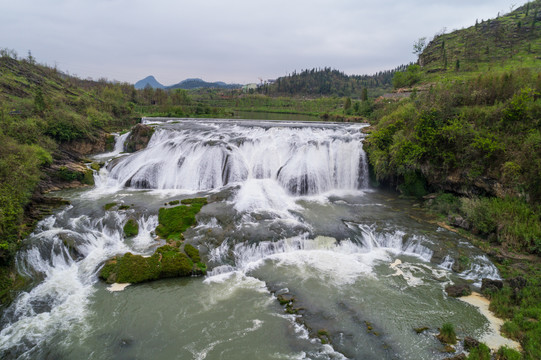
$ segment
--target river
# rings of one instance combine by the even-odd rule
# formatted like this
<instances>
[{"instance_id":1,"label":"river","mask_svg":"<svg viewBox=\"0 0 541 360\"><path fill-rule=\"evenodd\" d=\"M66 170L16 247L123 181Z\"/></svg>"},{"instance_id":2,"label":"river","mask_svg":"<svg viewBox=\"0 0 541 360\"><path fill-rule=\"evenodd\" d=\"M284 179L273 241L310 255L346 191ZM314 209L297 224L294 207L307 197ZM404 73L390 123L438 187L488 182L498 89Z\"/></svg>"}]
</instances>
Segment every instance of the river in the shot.
<instances>
[{"instance_id":1,"label":"river","mask_svg":"<svg viewBox=\"0 0 541 360\"><path fill-rule=\"evenodd\" d=\"M440 359L447 357L435 335L444 322L454 323L459 336L480 337L490 329L488 321L475 307L445 295L444 286L462 279L478 287L483 277L498 279L500 274L487 257L462 237L424 220L424 213L411 201L369 186L367 161L362 146L364 124L348 124L272 121L181 119L144 120L157 128L146 150L124 155L121 147L127 135L118 136L115 151L95 156L108 164L95 174L95 187L58 192L72 203L41 221L26 241L16 260L19 271L33 279L33 287L20 295L1 317L0 358L5 359ZM209 203L199 212L197 226L185 232L186 241L197 247L210 268L206 277L171 279L129 286L115 293L96 276L103 263L114 255L129 252L150 256L161 242L155 239L158 209L170 201L194 197L208 197ZM135 238L125 239L121 228L130 217L136 219L141 229ZM451 271L452 263L467 257L470 265L460 273ZM291 300L290 308L281 305L277 298ZM114 201L117 205L106 211L104 206ZM419 334L413 329L420 327L430 328Z\"/></svg>"}]
</instances>

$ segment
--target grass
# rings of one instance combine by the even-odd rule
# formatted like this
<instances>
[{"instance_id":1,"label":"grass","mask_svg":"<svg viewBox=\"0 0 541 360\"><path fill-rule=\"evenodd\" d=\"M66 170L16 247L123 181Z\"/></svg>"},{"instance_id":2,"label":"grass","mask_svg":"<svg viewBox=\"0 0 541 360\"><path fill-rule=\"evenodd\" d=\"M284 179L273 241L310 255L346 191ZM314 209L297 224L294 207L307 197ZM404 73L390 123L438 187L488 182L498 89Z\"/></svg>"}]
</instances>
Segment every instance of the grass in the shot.
<instances>
[{"instance_id":1,"label":"grass","mask_svg":"<svg viewBox=\"0 0 541 360\"><path fill-rule=\"evenodd\" d=\"M456 335L454 328L454 326L450 323L444 323L441 328L439 333L437 337L442 343L449 344L456 344L457 340Z\"/></svg>"}]
</instances>

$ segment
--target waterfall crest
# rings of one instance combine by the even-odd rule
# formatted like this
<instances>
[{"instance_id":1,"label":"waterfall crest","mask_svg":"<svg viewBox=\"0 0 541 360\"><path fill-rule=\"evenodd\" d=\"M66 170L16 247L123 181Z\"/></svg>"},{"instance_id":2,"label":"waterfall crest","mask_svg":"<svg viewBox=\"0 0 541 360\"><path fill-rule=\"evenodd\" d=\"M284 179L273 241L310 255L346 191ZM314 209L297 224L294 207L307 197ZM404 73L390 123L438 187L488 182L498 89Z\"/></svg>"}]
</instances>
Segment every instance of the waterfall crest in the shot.
<instances>
[{"instance_id":1,"label":"waterfall crest","mask_svg":"<svg viewBox=\"0 0 541 360\"><path fill-rule=\"evenodd\" d=\"M274 179L292 195L306 195L317 194L332 190L353 190L367 187L367 166L362 144L363 135L360 130L363 125L338 126L331 124L275 124L267 122L261 124L237 122L211 121L207 120L160 126L155 132L147 148L131 156L114 163L110 168L109 180L121 186L140 189L168 189L207 190L219 188L232 183L244 182L250 179Z\"/></svg>"}]
</instances>

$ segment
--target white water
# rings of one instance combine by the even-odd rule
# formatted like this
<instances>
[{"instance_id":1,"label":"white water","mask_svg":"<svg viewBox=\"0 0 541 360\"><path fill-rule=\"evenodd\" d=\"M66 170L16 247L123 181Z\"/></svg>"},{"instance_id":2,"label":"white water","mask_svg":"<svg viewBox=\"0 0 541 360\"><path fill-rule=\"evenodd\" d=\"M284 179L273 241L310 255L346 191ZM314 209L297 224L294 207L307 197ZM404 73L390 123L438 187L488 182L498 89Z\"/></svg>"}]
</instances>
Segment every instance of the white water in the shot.
<instances>
[{"instance_id":1,"label":"white water","mask_svg":"<svg viewBox=\"0 0 541 360\"><path fill-rule=\"evenodd\" d=\"M149 255L157 245L153 232L157 224L157 209L172 197L189 192L203 191L203 196L231 192L225 199L209 206L223 205L217 213L210 213L193 231L200 247L209 247L208 260L213 266L203 284L205 297L197 300L208 313L218 316L221 305L231 309L243 299L243 291L263 297L262 305L245 310L255 312L256 319L248 319L248 325L234 334L245 336L265 330L271 320L261 321L257 312L269 308L275 303L263 279L270 278L274 281L290 281L300 293L304 283L324 282L321 299L348 293L352 300L360 298L363 292L354 292L361 279L392 281L392 288L404 289L427 286L436 287L439 294L443 284L431 284L431 277L450 279L453 258L446 256L441 264L431 264L434 243L429 236L420 235L402 226L393 227L390 211L381 200L357 203L367 188L367 167L362 142L361 125L321 125L203 121L184 121L179 125L160 125L146 149L113 162L96 175L96 187L77 196L72 206L42 221L27 241L17 260L20 272L36 280L36 286L20 295L4 315L0 335L0 355L24 358L44 357L41 348L52 349L60 337L64 347L80 350L73 338L83 343L99 325L89 325L97 314L92 309L109 296L128 296L133 291L144 291L144 286L131 286L121 293L100 293L97 272L103 262L115 255L127 252ZM272 314L286 319L294 329L298 342L307 341L310 350L293 351L300 358L346 358L329 345L323 345L308 336L308 330L291 316ZM207 343L195 340L185 347L196 358L209 358L232 340L227 327L223 338L213 338ZM479 282L482 277L499 278L497 271L487 258L479 255L472 258L471 268L457 276ZM372 220L361 222L354 217L377 211L387 211L383 217L392 230L378 229ZM121 226L131 217L137 219L140 229L138 237L124 239ZM174 296L150 304L151 309L172 309L184 309ZM104 211L103 205L112 201L122 204L136 203L132 209ZM126 135L118 136L115 151L96 158L105 159L120 155ZM317 229L326 228L320 224L337 224L338 235L321 236ZM227 232L220 244L210 241L213 232ZM208 329L195 327L194 332L208 336ZM294 356L285 347L280 349L285 358ZM150 305L143 301L137 311L144 311ZM342 299L331 299L327 305L331 308Z\"/></svg>"},{"instance_id":2,"label":"white water","mask_svg":"<svg viewBox=\"0 0 541 360\"><path fill-rule=\"evenodd\" d=\"M215 122L201 122L194 127L185 129L159 128L153 136L147 148L121 161L110 170L109 182L103 186L125 186L135 188L203 190L216 189L228 184L242 182L253 179L271 179L276 181L288 192L295 195L310 194L317 194L331 190L344 189L359 189L367 186L367 167L361 141L364 136L360 131L361 125L352 125L345 127L264 127L225 122L218 128Z\"/></svg>"}]
</instances>

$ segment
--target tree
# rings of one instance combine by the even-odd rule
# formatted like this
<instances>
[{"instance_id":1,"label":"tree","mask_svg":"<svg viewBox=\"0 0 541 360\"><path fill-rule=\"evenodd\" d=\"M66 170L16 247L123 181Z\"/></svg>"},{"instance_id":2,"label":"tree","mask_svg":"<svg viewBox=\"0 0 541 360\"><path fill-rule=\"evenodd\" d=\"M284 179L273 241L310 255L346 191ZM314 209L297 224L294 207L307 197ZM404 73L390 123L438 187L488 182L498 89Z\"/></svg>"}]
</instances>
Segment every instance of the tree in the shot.
<instances>
[{"instance_id":1,"label":"tree","mask_svg":"<svg viewBox=\"0 0 541 360\"><path fill-rule=\"evenodd\" d=\"M344 111L347 115L350 111L352 106L351 98L347 97L344 102Z\"/></svg>"},{"instance_id":2,"label":"tree","mask_svg":"<svg viewBox=\"0 0 541 360\"><path fill-rule=\"evenodd\" d=\"M414 43L413 48L413 54L420 56L426 46L426 37L421 37L423 38L420 38Z\"/></svg>"},{"instance_id":3,"label":"tree","mask_svg":"<svg viewBox=\"0 0 541 360\"><path fill-rule=\"evenodd\" d=\"M362 98L361 96L362 101L367 101L368 99L368 91L366 87L362 89Z\"/></svg>"}]
</instances>

